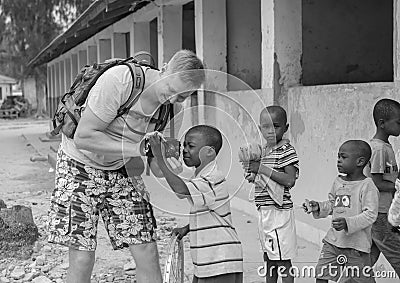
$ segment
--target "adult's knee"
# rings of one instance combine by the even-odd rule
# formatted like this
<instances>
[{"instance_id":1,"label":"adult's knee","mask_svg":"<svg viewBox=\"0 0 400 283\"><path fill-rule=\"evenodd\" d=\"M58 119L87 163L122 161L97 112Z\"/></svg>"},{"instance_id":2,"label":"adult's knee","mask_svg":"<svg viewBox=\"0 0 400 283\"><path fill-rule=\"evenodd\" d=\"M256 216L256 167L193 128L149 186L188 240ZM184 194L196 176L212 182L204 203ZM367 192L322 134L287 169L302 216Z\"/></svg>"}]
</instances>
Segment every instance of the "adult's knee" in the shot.
<instances>
[{"instance_id":1,"label":"adult's knee","mask_svg":"<svg viewBox=\"0 0 400 283\"><path fill-rule=\"evenodd\" d=\"M69 268L78 271L78 270L87 271L91 272L92 269L95 261L95 252L93 251L84 251L73 249L70 248L69 253Z\"/></svg>"},{"instance_id":2,"label":"adult's knee","mask_svg":"<svg viewBox=\"0 0 400 283\"><path fill-rule=\"evenodd\" d=\"M150 242L152 243L147 243L143 244L135 245L130 246L131 253L135 260L137 264L141 264L145 265L152 264L158 264L159 260L159 256L156 242Z\"/></svg>"}]
</instances>

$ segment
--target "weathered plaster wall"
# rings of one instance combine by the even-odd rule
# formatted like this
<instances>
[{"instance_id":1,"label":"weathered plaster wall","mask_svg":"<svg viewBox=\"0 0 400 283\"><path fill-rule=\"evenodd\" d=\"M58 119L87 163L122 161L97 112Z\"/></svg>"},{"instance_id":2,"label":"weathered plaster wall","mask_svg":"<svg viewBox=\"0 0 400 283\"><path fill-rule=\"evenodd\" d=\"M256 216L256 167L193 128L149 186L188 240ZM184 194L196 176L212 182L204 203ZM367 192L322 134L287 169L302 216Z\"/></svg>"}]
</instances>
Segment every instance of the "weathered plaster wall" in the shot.
<instances>
[{"instance_id":1,"label":"weathered plaster wall","mask_svg":"<svg viewBox=\"0 0 400 283\"><path fill-rule=\"evenodd\" d=\"M239 147L251 142L255 142L260 143L262 138L259 134L257 130L259 122L259 114L262 108L268 105L272 104L273 97L273 93L272 89L257 90L233 91L225 93L218 93L214 94L216 101L215 115L216 119L214 125L221 131L225 138L224 141L225 145L219 155L219 165L224 172L227 173L227 178L232 195L237 193L245 197L249 192L250 187L247 182L244 182L243 175L243 170L238 159L238 153Z\"/></svg>"},{"instance_id":2,"label":"weathered plaster wall","mask_svg":"<svg viewBox=\"0 0 400 283\"><path fill-rule=\"evenodd\" d=\"M344 83L393 81L393 1L365 0L354 0L350 2L345 0L303 0L302 10L303 18L303 85L316 85L336 83Z\"/></svg>"},{"instance_id":3,"label":"weathered plaster wall","mask_svg":"<svg viewBox=\"0 0 400 283\"><path fill-rule=\"evenodd\" d=\"M226 15L227 37L227 63L228 73L237 77L248 83L254 89L261 89L261 0L247 0L244 6L242 0L231 0L226 2ZM228 79L228 89L233 91L237 90L241 90L241 84L237 85L235 80Z\"/></svg>"},{"instance_id":4,"label":"weathered plaster wall","mask_svg":"<svg viewBox=\"0 0 400 283\"><path fill-rule=\"evenodd\" d=\"M400 100L400 95L393 83L368 83L362 84L337 85L289 88L288 98L289 130L289 136L298 153L300 161L300 176L293 191L294 202L300 205L305 198L320 200L325 200L337 173L336 164L338 147L347 139L362 139L368 141L375 132L375 128L372 116L372 110L375 103L382 98L390 98ZM297 219L325 230L329 227L329 220L315 220L302 213L296 214ZM392 139L396 155L400 158L400 142Z\"/></svg>"},{"instance_id":5,"label":"weathered plaster wall","mask_svg":"<svg viewBox=\"0 0 400 283\"><path fill-rule=\"evenodd\" d=\"M302 30L301 25L302 21L301 16L301 0L275 0L274 3L274 59L274 68L273 72L274 80L274 102L286 108L287 102L287 89L300 84L302 70L301 67L302 45Z\"/></svg>"}]
</instances>

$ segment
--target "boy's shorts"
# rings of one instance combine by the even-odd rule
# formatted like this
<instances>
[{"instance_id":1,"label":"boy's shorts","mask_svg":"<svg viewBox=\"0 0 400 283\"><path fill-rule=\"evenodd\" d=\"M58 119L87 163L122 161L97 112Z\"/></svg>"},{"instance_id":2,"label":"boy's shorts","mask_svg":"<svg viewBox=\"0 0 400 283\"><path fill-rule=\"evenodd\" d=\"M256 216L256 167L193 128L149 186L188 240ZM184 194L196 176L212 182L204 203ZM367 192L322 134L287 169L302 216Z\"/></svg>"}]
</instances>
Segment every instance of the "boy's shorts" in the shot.
<instances>
[{"instance_id":1,"label":"boy's shorts","mask_svg":"<svg viewBox=\"0 0 400 283\"><path fill-rule=\"evenodd\" d=\"M242 283L243 281L243 275L242 271L237 273L230 273L218 275L216 276L201 278L194 276L193 279L192 283Z\"/></svg>"},{"instance_id":2,"label":"boy's shorts","mask_svg":"<svg viewBox=\"0 0 400 283\"><path fill-rule=\"evenodd\" d=\"M75 249L87 251L95 251L97 243L96 238L99 217L100 213L114 249L119 249L132 245L152 242L156 240L155 228L156 224L152 209L143 181L140 176L128 177L124 169L110 171L95 169L70 158L60 148L57 157L55 188L52 194L48 220L49 242L65 245Z\"/></svg>"},{"instance_id":3,"label":"boy's shorts","mask_svg":"<svg viewBox=\"0 0 400 283\"><path fill-rule=\"evenodd\" d=\"M259 218L258 229L259 233L259 237L263 251L265 252L270 260L286 260L293 259L297 254L297 241L294 214L293 209L281 210L277 209L274 207L266 207L261 206L258 210Z\"/></svg>"},{"instance_id":4,"label":"boy's shorts","mask_svg":"<svg viewBox=\"0 0 400 283\"><path fill-rule=\"evenodd\" d=\"M373 278L373 273L370 258L370 254L349 248L340 248L324 241L320 256L315 271L316 279L331 280L337 282L341 276L340 282L376 282Z\"/></svg>"}]
</instances>

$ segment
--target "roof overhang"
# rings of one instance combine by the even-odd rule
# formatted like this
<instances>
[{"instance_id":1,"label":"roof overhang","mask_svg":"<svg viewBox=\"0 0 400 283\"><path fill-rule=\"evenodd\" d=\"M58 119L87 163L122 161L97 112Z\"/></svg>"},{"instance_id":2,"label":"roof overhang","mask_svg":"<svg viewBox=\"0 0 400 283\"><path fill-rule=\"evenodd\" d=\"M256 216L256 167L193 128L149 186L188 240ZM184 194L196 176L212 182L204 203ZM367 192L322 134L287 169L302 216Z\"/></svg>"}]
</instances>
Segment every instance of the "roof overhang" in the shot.
<instances>
[{"instance_id":1,"label":"roof overhang","mask_svg":"<svg viewBox=\"0 0 400 283\"><path fill-rule=\"evenodd\" d=\"M67 30L58 36L27 64L30 69L53 60L91 37L109 26L142 8L153 0L97 0L91 4L85 12L81 14Z\"/></svg>"}]
</instances>

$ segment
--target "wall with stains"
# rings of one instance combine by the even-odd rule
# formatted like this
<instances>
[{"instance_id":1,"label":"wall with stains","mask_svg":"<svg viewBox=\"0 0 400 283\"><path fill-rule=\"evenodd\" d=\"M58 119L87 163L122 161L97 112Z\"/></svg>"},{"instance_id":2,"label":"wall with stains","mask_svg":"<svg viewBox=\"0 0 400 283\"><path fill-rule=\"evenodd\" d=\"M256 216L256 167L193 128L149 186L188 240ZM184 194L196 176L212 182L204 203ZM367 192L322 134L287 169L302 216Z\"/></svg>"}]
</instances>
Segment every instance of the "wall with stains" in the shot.
<instances>
[{"instance_id":1,"label":"wall with stains","mask_svg":"<svg viewBox=\"0 0 400 283\"><path fill-rule=\"evenodd\" d=\"M227 65L228 73L235 76L248 83L254 89L261 89L261 0L247 0L245 6L241 0L231 0L226 2L226 16L227 38ZM228 90L242 90L241 85L236 84L236 80L230 80L228 77Z\"/></svg>"},{"instance_id":2,"label":"wall with stains","mask_svg":"<svg viewBox=\"0 0 400 283\"><path fill-rule=\"evenodd\" d=\"M325 200L337 173L336 165L338 148L345 141L349 139L362 139L367 141L376 133L372 115L373 106L380 98L389 98L400 100L400 94L394 83L367 83L363 84L332 85L308 87L298 87L289 89L288 97L289 131L289 136L299 156L300 162L300 176L293 191L294 202L300 204L305 198L319 200ZM296 214L297 219L327 230L330 221L316 221L304 214ZM397 157L400 157L400 139L390 138Z\"/></svg>"},{"instance_id":3,"label":"wall with stains","mask_svg":"<svg viewBox=\"0 0 400 283\"><path fill-rule=\"evenodd\" d=\"M376 82L383 81L393 81L393 1L365 0L303 0L302 8L303 58L303 85L315 85L339 83Z\"/></svg>"},{"instance_id":4,"label":"wall with stains","mask_svg":"<svg viewBox=\"0 0 400 283\"><path fill-rule=\"evenodd\" d=\"M228 182L231 195L239 194L246 198L246 194L250 192L251 187L248 183L244 181L242 166L238 159L238 148L252 142L261 143L263 137L258 133L259 115L263 107L272 104L273 96L273 89L253 90L249 89L244 91L216 92L214 95L216 99L215 112L215 123L210 123L217 127L222 133L224 137L224 145L219 155L218 161L219 165L223 172L227 174L226 178Z\"/></svg>"},{"instance_id":5,"label":"wall with stains","mask_svg":"<svg viewBox=\"0 0 400 283\"><path fill-rule=\"evenodd\" d=\"M275 76L281 86L286 88L301 84L300 83L302 69L301 71L302 40L301 15L301 0L279 0L274 2L275 16L275 22L274 26L275 32L275 62L276 66L279 70L275 70Z\"/></svg>"}]
</instances>

